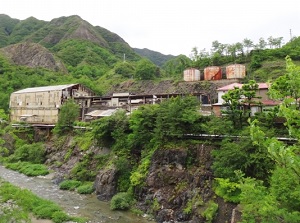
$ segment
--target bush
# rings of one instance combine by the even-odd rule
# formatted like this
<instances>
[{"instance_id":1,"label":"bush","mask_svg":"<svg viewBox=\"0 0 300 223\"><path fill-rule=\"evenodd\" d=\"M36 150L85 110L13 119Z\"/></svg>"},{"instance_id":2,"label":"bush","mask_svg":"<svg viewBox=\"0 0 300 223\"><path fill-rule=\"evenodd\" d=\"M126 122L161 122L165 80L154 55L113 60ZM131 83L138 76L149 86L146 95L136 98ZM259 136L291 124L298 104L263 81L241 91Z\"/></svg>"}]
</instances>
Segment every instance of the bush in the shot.
<instances>
[{"instance_id":1,"label":"bush","mask_svg":"<svg viewBox=\"0 0 300 223\"><path fill-rule=\"evenodd\" d=\"M42 144L40 143L34 143L32 144L26 144L21 146L17 148L11 158L12 160L17 161L27 161L33 163L40 164L44 162L45 160L45 150Z\"/></svg>"},{"instance_id":2,"label":"bush","mask_svg":"<svg viewBox=\"0 0 300 223\"><path fill-rule=\"evenodd\" d=\"M62 223L71 219L70 218L66 213L59 211L57 211L53 213L52 216L52 220L56 223Z\"/></svg>"},{"instance_id":3,"label":"bush","mask_svg":"<svg viewBox=\"0 0 300 223\"><path fill-rule=\"evenodd\" d=\"M208 222L212 222L215 216L218 209L218 204L217 204L212 201L210 201L207 208L203 213L202 216L205 217L207 223Z\"/></svg>"},{"instance_id":4,"label":"bush","mask_svg":"<svg viewBox=\"0 0 300 223\"><path fill-rule=\"evenodd\" d=\"M228 179L219 178L215 178L216 182L216 184L214 188L215 193L219 196L223 198L225 201L230 202L239 203L240 201L240 196L241 192L240 185L239 183L232 182Z\"/></svg>"},{"instance_id":5,"label":"bush","mask_svg":"<svg viewBox=\"0 0 300 223\"><path fill-rule=\"evenodd\" d=\"M59 188L63 190L74 190L78 187L82 185L82 182L75 180L66 180L64 181L59 184Z\"/></svg>"},{"instance_id":6,"label":"bush","mask_svg":"<svg viewBox=\"0 0 300 223\"><path fill-rule=\"evenodd\" d=\"M77 192L80 194L89 194L93 193L95 189L94 188L93 182L89 182L87 183L86 183L78 187L77 188Z\"/></svg>"},{"instance_id":7,"label":"bush","mask_svg":"<svg viewBox=\"0 0 300 223\"><path fill-rule=\"evenodd\" d=\"M113 210L125 210L129 209L130 206L132 202L132 198L129 193L124 192L120 192L122 193L119 193L114 196L113 197L110 204L110 208Z\"/></svg>"},{"instance_id":8,"label":"bush","mask_svg":"<svg viewBox=\"0 0 300 223\"><path fill-rule=\"evenodd\" d=\"M62 210L58 205L49 203L46 203L40 206L35 207L33 210L34 215L40 218L47 219L51 219L53 214L53 213L57 212L61 212Z\"/></svg>"}]
</instances>

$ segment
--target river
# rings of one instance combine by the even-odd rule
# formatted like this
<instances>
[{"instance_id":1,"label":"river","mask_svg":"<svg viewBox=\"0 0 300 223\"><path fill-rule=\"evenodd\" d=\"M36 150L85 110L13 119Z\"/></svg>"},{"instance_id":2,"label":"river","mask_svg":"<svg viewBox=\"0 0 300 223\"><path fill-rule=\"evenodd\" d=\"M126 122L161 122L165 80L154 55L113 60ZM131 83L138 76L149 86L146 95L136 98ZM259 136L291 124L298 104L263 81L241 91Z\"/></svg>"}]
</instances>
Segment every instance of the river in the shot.
<instances>
[{"instance_id":1,"label":"river","mask_svg":"<svg viewBox=\"0 0 300 223\"><path fill-rule=\"evenodd\" d=\"M89 195L81 195L71 191L60 190L58 185L53 184L49 177L29 177L14 171L7 169L0 165L0 177L16 186L24 189L28 189L40 197L49 200L53 201L61 206L69 215L74 216L80 216L88 218L90 223L149 223L154 221L149 221L144 218L135 215L129 212L117 211L111 211L108 202L99 201L95 194Z\"/></svg>"}]
</instances>

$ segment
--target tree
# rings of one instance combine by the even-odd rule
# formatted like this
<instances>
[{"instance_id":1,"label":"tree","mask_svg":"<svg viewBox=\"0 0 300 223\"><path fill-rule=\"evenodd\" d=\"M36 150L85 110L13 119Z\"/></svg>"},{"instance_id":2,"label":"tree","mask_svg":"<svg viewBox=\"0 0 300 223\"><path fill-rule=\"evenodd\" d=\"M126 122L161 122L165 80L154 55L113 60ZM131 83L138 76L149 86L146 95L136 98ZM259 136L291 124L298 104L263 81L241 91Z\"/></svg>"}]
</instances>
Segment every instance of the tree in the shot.
<instances>
[{"instance_id":1,"label":"tree","mask_svg":"<svg viewBox=\"0 0 300 223\"><path fill-rule=\"evenodd\" d=\"M200 114L198 110L200 104L195 97L191 96L184 97L173 97L169 99L164 101L161 103L157 112L157 116L155 124L155 133L154 135L156 142L160 143L165 142L169 140L175 140L183 137L183 135L189 133L194 132L195 128L198 128L195 124L200 117Z\"/></svg>"},{"instance_id":2,"label":"tree","mask_svg":"<svg viewBox=\"0 0 300 223\"><path fill-rule=\"evenodd\" d=\"M214 53L218 52L220 55L222 52L222 47L221 49L222 44L216 40L212 42L212 47L211 51Z\"/></svg>"},{"instance_id":3,"label":"tree","mask_svg":"<svg viewBox=\"0 0 300 223\"><path fill-rule=\"evenodd\" d=\"M248 117L252 116L251 115L251 104L256 104L258 103L252 100L255 98L260 98L256 96L256 92L258 91L258 85L254 80L250 80L250 81L242 86L242 93L244 97L245 98L241 101L246 104L246 108L248 113Z\"/></svg>"},{"instance_id":4,"label":"tree","mask_svg":"<svg viewBox=\"0 0 300 223\"><path fill-rule=\"evenodd\" d=\"M272 83L270 91L270 96L274 99L279 99L283 100L282 104L280 105L278 115L286 119L285 125L288 127L290 135L297 138L300 133L300 100L299 102L300 94L300 67L295 65L292 61L290 57L286 57L286 74L278 78Z\"/></svg>"},{"instance_id":5,"label":"tree","mask_svg":"<svg viewBox=\"0 0 300 223\"><path fill-rule=\"evenodd\" d=\"M265 49L267 45L267 42L262 38L260 38L258 43L255 48L258 49Z\"/></svg>"},{"instance_id":6,"label":"tree","mask_svg":"<svg viewBox=\"0 0 300 223\"><path fill-rule=\"evenodd\" d=\"M135 74L135 78L142 80L151 80L158 76L159 76L159 74L157 68L152 62L147 59L141 59L141 60L137 62Z\"/></svg>"},{"instance_id":7,"label":"tree","mask_svg":"<svg viewBox=\"0 0 300 223\"><path fill-rule=\"evenodd\" d=\"M222 98L224 101L224 103L223 103L227 108L227 109L222 111L223 115L224 114L232 121L234 128L241 128L242 126L242 113L243 115L241 100L242 96L242 92L240 88L236 87L234 89L230 90L222 96Z\"/></svg>"},{"instance_id":8,"label":"tree","mask_svg":"<svg viewBox=\"0 0 300 223\"><path fill-rule=\"evenodd\" d=\"M271 49L273 48L275 44L274 43L274 38L272 36L268 37L267 41L268 39L268 44Z\"/></svg>"},{"instance_id":9,"label":"tree","mask_svg":"<svg viewBox=\"0 0 300 223\"><path fill-rule=\"evenodd\" d=\"M58 117L58 121L54 129L54 132L59 133L61 133L66 130L70 130L73 125L74 122L78 119L79 115L79 105L75 103L73 99L69 99L61 106Z\"/></svg>"},{"instance_id":10,"label":"tree","mask_svg":"<svg viewBox=\"0 0 300 223\"><path fill-rule=\"evenodd\" d=\"M148 146L153 138L154 137L155 123L158 116L158 112L159 106L158 104L154 105L148 105L142 106L140 107L131 114L129 121L129 127L132 132L128 135L128 139L130 147L133 150L140 150L140 151Z\"/></svg>"},{"instance_id":11,"label":"tree","mask_svg":"<svg viewBox=\"0 0 300 223\"><path fill-rule=\"evenodd\" d=\"M234 59L235 61L236 58L237 48L236 44L232 44L227 46L227 50L231 56L233 60Z\"/></svg>"},{"instance_id":12,"label":"tree","mask_svg":"<svg viewBox=\"0 0 300 223\"><path fill-rule=\"evenodd\" d=\"M243 41L243 46L246 47L246 52L248 56L249 52L249 51L254 45L252 40L245 38Z\"/></svg>"},{"instance_id":13,"label":"tree","mask_svg":"<svg viewBox=\"0 0 300 223\"><path fill-rule=\"evenodd\" d=\"M94 121L92 125L93 127L93 133L94 137L99 145L102 146L112 148L117 150L126 149L127 145L126 147L127 134L129 134L129 124L128 117L126 114L125 110L120 110L110 116L102 118Z\"/></svg>"},{"instance_id":14,"label":"tree","mask_svg":"<svg viewBox=\"0 0 300 223\"><path fill-rule=\"evenodd\" d=\"M271 170L274 168L274 161L268 156L268 152L264 144L253 144L252 140L248 137L251 130L248 126L245 130L239 132L240 137L236 140L226 139L222 141L220 150L214 150L212 153L214 160L212 168L216 177L227 178L233 181L237 182L238 179L234 171L241 171L246 177L250 177L262 180L266 180L264 184L268 184L267 180L270 175Z\"/></svg>"},{"instance_id":15,"label":"tree","mask_svg":"<svg viewBox=\"0 0 300 223\"><path fill-rule=\"evenodd\" d=\"M166 62L163 66L163 68L166 72L168 77L172 76L173 77L178 77L182 78L182 74L185 69L192 66L192 61L187 56L183 55L180 55Z\"/></svg>"},{"instance_id":16,"label":"tree","mask_svg":"<svg viewBox=\"0 0 300 223\"><path fill-rule=\"evenodd\" d=\"M8 116L5 112L4 109L0 109L0 123L3 122L8 121Z\"/></svg>"},{"instance_id":17,"label":"tree","mask_svg":"<svg viewBox=\"0 0 300 223\"><path fill-rule=\"evenodd\" d=\"M123 76L123 77L132 78L134 76L135 70L134 66L131 63L127 62L120 62L116 63L114 67L116 75L117 74L119 74Z\"/></svg>"},{"instance_id":18,"label":"tree","mask_svg":"<svg viewBox=\"0 0 300 223\"><path fill-rule=\"evenodd\" d=\"M257 120L250 122L250 135L254 145L262 146L266 148L269 156L275 163L275 169L271 173L271 179L269 183L269 188L258 185L258 181L254 179L244 179L240 186L241 192L242 217L244 222L296 222L300 222L300 156L299 158L300 150L299 146L300 132L300 121L299 119L300 113L296 98L298 98L298 90L296 86L299 86L299 68L292 63L289 57L287 57L287 72L284 76L277 79L271 87L271 95L275 98L279 98L283 99L283 103L279 107L278 114L286 119L286 125L289 131L290 135L296 139L297 143L293 145L287 145L281 142L276 138L267 138L265 132L260 129L257 124Z\"/></svg>"},{"instance_id":19,"label":"tree","mask_svg":"<svg viewBox=\"0 0 300 223\"><path fill-rule=\"evenodd\" d=\"M235 45L236 52L240 52L241 55L244 56L243 44L239 42L238 41Z\"/></svg>"},{"instance_id":20,"label":"tree","mask_svg":"<svg viewBox=\"0 0 300 223\"><path fill-rule=\"evenodd\" d=\"M300 108L299 100L300 96L300 67L295 65L292 60L288 55L286 58L286 73L275 80L272 84L270 90L270 94L273 99L287 99L291 98L293 99L289 105L293 104L297 107L295 108Z\"/></svg>"}]
</instances>

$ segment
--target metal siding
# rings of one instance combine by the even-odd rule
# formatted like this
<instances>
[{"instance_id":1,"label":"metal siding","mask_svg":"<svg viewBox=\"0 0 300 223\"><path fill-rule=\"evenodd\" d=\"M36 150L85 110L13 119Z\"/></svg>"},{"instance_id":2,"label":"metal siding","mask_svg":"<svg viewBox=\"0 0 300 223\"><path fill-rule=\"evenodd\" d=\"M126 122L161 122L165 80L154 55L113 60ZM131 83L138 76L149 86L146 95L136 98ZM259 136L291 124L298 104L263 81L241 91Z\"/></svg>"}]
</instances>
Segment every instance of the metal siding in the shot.
<instances>
[{"instance_id":1,"label":"metal siding","mask_svg":"<svg viewBox=\"0 0 300 223\"><path fill-rule=\"evenodd\" d=\"M222 71L221 67L216 66L212 66L210 67L206 67L204 70L204 80L221 80L222 78Z\"/></svg>"},{"instance_id":2,"label":"metal siding","mask_svg":"<svg viewBox=\"0 0 300 223\"><path fill-rule=\"evenodd\" d=\"M184 70L184 81L199 81L200 79L200 70L192 68Z\"/></svg>"},{"instance_id":3,"label":"metal siding","mask_svg":"<svg viewBox=\"0 0 300 223\"><path fill-rule=\"evenodd\" d=\"M226 78L229 79L240 78L244 78L246 74L246 70L244 65L238 64L232 64L234 65L230 65L226 67Z\"/></svg>"},{"instance_id":4,"label":"metal siding","mask_svg":"<svg viewBox=\"0 0 300 223\"><path fill-rule=\"evenodd\" d=\"M70 85L63 85L53 86L34 88L30 88L18 91L11 94L10 99L11 121L20 122L22 117L26 118L26 122L30 123L49 124L53 124L57 122L58 118L58 109L62 103L62 91L66 92L65 96L70 97L69 91L75 86L79 84L72 84ZM74 92L81 94L92 94L89 92L83 92L84 88L80 88L78 89L74 89Z\"/></svg>"}]
</instances>

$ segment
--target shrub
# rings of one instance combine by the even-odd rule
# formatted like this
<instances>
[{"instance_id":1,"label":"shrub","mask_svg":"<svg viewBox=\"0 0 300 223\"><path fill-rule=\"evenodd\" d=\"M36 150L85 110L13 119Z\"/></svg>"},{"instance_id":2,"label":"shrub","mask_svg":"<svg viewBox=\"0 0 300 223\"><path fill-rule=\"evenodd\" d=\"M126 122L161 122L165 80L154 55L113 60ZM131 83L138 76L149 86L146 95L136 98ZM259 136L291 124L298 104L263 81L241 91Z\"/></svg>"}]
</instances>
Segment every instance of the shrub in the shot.
<instances>
[{"instance_id":1,"label":"shrub","mask_svg":"<svg viewBox=\"0 0 300 223\"><path fill-rule=\"evenodd\" d=\"M78 187L77 188L77 192L80 194L89 194L93 193L95 189L94 188L93 182L89 182L85 183L82 185Z\"/></svg>"},{"instance_id":2,"label":"shrub","mask_svg":"<svg viewBox=\"0 0 300 223\"><path fill-rule=\"evenodd\" d=\"M17 148L12 156L13 158L13 160L20 161L27 161L33 163L43 163L45 160L45 150L42 144L40 143L32 143L34 144L29 144L31 145L26 144Z\"/></svg>"},{"instance_id":3,"label":"shrub","mask_svg":"<svg viewBox=\"0 0 300 223\"><path fill-rule=\"evenodd\" d=\"M215 216L218 209L218 204L217 204L212 201L210 201L207 208L203 213L202 216L205 217L206 221L207 222L211 223Z\"/></svg>"},{"instance_id":4,"label":"shrub","mask_svg":"<svg viewBox=\"0 0 300 223\"><path fill-rule=\"evenodd\" d=\"M59 188L63 190L74 190L78 187L81 186L82 182L75 180L66 180L64 181L59 184Z\"/></svg>"},{"instance_id":5,"label":"shrub","mask_svg":"<svg viewBox=\"0 0 300 223\"><path fill-rule=\"evenodd\" d=\"M129 193L124 192L120 192L122 193L119 193L114 196L113 197L110 204L110 208L113 210L127 210L130 206L132 202L132 198Z\"/></svg>"},{"instance_id":6,"label":"shrub","mask_svg":"<svg viewBox=\"0 0 300 223\"><path fill-rule=\"evenodd\" d=\"M230 181L230 180L226 178L227 179L219 178L215 178L216 182L216 184L214 188L215 193L226 201L237 203L240 201L240 196L241 192L240 185L239 183L231 182Z\"/></svg>"},{"instance_id":7,"label":"shrub","mask_svg":"<svg viewBox=\"0 0 300 223\"><path fill-rule=\"evenodd\" d=\"M52 216L52 220L56 223L62 223L71 219L70 218L66 213L59 211L57 211L53 213Z\"/></svg>"},{"instance_id":8,"label":"shrub","mask_svg":"<svg viewBox=\"0 0 300 223\"><path fill-rule=\"evenodd\" d=\"M96 175L96 172L92 170L88 169L90 168L90 164L89 159L88 157L84 157L84 159L82 162L76 163L76 165L72 168L71 173L71 177L75 179L79 179L83 181L90 181L94 179Z\"/></svg>"},{"instance_id":9,"label":"shrub","mask_svg":"<svg viewBox=\"0 0 300 223\"><path fill-rule=\"evenodd\" d=\"M11 159L15 161L26 161L38 164L43 163L45 160L45 150L42 144L40 143L34 143L32 144L26 144L21 146L16 149Z\"/></svg>"},{"instance_id":10,"label":"shrub","mask_svg":"<svg viewBox=\"0 0 300 223\"><path fill-rule=\"evenodd\" d=\"M46 203L40 206L34 207L33 211L34 215L40 218L46 219L50 219L52 218L52 214L59 211L60 212L62 211L60 207L58 205L50 203Z\"/></svg>"}]
</instances>

